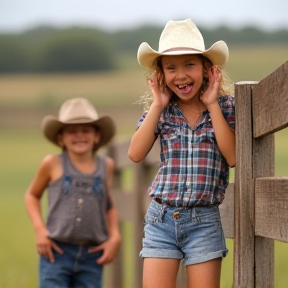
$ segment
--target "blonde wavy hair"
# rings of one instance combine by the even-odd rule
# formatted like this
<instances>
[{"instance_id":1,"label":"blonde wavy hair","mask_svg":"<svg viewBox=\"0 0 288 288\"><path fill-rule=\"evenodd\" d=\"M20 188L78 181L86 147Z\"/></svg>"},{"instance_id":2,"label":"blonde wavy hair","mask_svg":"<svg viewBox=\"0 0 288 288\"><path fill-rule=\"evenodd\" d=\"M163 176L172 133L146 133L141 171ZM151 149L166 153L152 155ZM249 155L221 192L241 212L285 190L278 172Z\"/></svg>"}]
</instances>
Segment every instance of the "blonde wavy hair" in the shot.
<instances>
[{"instance_id":1,"label":"blonde wavy hair","mask_svg":"<svg viewBox=\"0 0 288 288\"><path fill-rule=\"evenodd\" d=\"M159 74L157 81L161 91L166 91L164 90L170 89L166 85L163 68L162 65L161 56L156 59L153 69L149 69L146 74L147 84L153 73L157 70ZM222 80L219 89L219 95L234 95L234 84L228 75L225 70L218 68L221 70ZM143 106L144 111L148 111L153 101L153 97L151 91L147 92L142 95L137 103ZM199 55L202 60L203 66L207 69L211 68L214 64L208 58L200 54ZM209 82L209 78L204 78L203 80L202 89L203 93L208 88ZM178 97L175 93L173 93L169 103L177 101Z\"/></svg>"}]
</instances>

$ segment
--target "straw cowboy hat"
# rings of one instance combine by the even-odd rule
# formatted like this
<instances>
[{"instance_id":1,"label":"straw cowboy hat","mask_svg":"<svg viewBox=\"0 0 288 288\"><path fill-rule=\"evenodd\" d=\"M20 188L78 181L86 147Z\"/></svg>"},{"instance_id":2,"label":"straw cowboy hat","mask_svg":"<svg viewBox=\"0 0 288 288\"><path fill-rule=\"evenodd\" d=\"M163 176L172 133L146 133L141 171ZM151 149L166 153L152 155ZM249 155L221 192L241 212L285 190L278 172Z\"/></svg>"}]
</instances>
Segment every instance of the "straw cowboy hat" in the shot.
<instances>
[{"instance_id":1,"label":"straw cowboy hat","mask_svg":"<svg viewBox=\"0 0 288 288\"><path fill-rule=\"evenodd\" d=\"M156 51L151 48L148 43L144 42L139 46L137 57L140 65L146 68L155 68L155 60L162 55L173 55L196 54L202 54L211 60L213 64L219 66L220 68L224 67L228 60L229 56L229 51L226 43L221 40L213 44L210 48L206 50L203 38L201 33L191 19L188 19L180 21L168 21L164 29L161 34L159 42L159 51Z\"/></svg>"},{"instance_id":2,"label":"straw cowboy hat","mask_svg":"<svg viewBox=\"0 0 288 288\"><path fill-rule=\"evenodd\" d=\"M112 119L108 116L99 117L95 109L91 103L87 99L83 98L75 98L67 100L63 103L59 111L58 117L53 116L49 115L45 117L42 122L42 129L44 134L48 140L59 146L57 136L61 129L67 124L81 124L88 123L92 124L96 126L100 129L101 133L100 141L94 146L95 151L107 143L112 139L115 134L115 125Z\"/></svg>"}]
</instances>

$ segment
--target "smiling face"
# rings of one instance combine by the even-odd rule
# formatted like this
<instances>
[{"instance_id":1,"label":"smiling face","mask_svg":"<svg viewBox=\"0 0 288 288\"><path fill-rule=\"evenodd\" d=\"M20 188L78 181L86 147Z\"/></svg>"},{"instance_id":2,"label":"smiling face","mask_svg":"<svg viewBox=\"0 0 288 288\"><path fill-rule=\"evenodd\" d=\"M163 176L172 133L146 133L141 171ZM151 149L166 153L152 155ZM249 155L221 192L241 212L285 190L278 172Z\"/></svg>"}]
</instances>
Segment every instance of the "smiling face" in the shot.
<instances>
[{"instance_id":1,"label":"smiling face","mask_svg":"<svg viewBox=\"0 0 288 288\"><path fill-rule=\"evenodd\" d=\"M90 124L70 124L64 126L61 133L59 135L58 139L60 146L65 147L66 150L72 153L81 154L92 153L95 143L98 143L100 139L100 131L94 126Z\"/></svg>"},{"instance_id":2,"label":"smiling face","mask_svg":"<svg viewBox=\"0 0 288 288\"><path fill-rule=\"evenodd\" d=\"M197 55L179 55L175 56L162 56L162 63L163 71L165 78L166 85L183 101L190 100L194 97L200 96L200 91L202 86L204 74L204 70L203 63L201 56Z\"/></svg>"}]
</instances>

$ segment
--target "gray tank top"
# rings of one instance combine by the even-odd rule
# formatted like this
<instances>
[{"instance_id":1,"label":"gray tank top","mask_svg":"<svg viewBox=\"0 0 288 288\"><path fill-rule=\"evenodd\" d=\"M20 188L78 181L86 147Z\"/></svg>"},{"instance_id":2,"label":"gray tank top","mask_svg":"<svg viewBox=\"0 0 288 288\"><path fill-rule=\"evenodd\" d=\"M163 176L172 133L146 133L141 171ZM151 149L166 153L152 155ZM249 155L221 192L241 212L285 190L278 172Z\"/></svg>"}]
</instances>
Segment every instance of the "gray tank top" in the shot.
<instances>
[{"instance_id":1,"label":"gray tank top","mask_svg":"<svg viewBox=\"0 0 288 288\"><path fill-rule=\"evenodd\" d=\"M106 221L106 214L111 205L107 195L106 168L105 156L97 155L95 159L97 169L91 174L84 174L77 170L70 160L67 153L64 152L59 156L62 163L63 169L63 176L48 186L48 209L47 226L50 238L61 242L78 245L98 245L107 240L108 236Z\"/></svg>"}]
</instances>

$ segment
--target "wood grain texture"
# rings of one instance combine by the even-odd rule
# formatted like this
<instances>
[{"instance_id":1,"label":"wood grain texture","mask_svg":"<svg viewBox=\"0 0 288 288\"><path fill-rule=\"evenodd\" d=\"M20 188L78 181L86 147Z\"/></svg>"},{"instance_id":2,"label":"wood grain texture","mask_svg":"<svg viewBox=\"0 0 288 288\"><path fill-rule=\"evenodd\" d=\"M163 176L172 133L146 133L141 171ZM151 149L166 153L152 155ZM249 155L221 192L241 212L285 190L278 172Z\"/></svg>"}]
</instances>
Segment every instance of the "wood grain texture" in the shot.
<instances>
[{"instance_id":1,"label":"wood grain texture","mask_svg":"<svg viewBox=\"0 0 288 288\"><path fill-rule=\"evenodd\" d=\"M288 177L265 177L256 179L255 191L256 195L255 211L256 215L255 224L255 233L256 235L273 239L285 242L288 242Z\"/></svg>"},{"instance_id":2,"label":"wood grain texture","mask_svg":"<svg viewBox=\"0 0 288 288\"><path fill-rule=\"evenodd\" d=\"M269 288L274 286L274 240L262 237L257 237L255 232L255 288ZM274 176L275 149L274 138L274 134L261 138L253 139L253 177L257 183L258 177L270 177ZM256 195L256 184L254 193L255 197L255 207L258 205L258 198ZM256 223L258 216L258 212L255 208L255 228L256 230Z\"/></svg>"},{"instance_id":3,"label":"wood grain texture","mask_svg":"<svg viewBox=\"0 0 288 288\"><path fill-rule=\"evenodd\" d=\"M258 82L241 82L235 84L235 98L236 120L236 156L235 179L235 207L234 248L234 275L233 288L254 288L254 268L254 196L253 165L252 146L253 141L252 124L252 87Z\"/></svg>"},{"instance_id":4,"label":"wood grain texture","mask_svg":"<svg viewBox=\"0 0 288 288\"><path fill-rule=\"evenodd\" d=\"M253 89L253 125L254 137L262 137L268 135L284 128L288 126L288 80L288 60L272 73L258 83Z\"/></svg>"}]
</instances>

